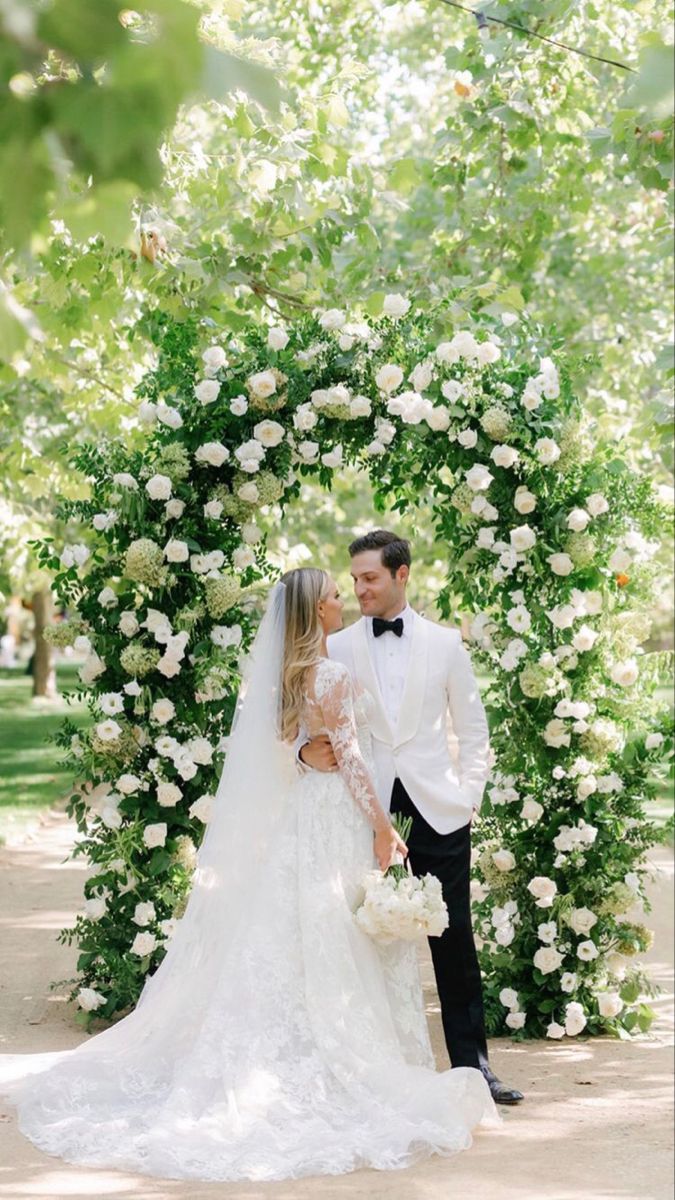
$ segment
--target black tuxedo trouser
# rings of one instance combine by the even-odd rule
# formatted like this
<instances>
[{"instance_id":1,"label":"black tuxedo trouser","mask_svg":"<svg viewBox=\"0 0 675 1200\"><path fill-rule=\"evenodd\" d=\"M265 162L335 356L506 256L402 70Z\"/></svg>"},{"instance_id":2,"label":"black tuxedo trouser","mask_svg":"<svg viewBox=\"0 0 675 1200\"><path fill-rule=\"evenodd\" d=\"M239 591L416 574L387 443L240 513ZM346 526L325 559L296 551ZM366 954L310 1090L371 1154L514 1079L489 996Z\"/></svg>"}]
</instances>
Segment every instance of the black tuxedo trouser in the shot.
<instances>
[{"instance_id":1,"label":"black tuxedo trouser","mask_svg":"<svg viewBox=\"0 0 675 1200\"><path fill-rule=\"evenodd\" d=\"M443 1028L452 1067L487 1067L488 1062L481 978L472 929L470 898L470 824L448 834L440 834L431 827L417 810L398 777L392 791L391 812L412 817L413 823L407 842L411 868L417 877L429 872L439 878L449 915L449 926L440 937L430 937L429 941L441 1008Z\"/></svg>"}]
</instances>

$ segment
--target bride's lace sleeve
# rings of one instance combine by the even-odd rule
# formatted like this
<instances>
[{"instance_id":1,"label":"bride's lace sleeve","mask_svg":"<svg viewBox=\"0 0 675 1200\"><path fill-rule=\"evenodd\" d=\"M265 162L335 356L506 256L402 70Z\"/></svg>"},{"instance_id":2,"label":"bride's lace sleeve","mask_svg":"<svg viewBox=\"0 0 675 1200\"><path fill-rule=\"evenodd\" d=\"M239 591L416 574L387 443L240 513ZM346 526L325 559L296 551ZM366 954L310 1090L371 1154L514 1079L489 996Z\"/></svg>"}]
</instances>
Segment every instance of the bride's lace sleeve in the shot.
<instances>
[{"instance_id":1,"label":"bride's lace sleeve","mask_svg":"<svg viewBox=\"0 0 675 1200\"><path fill-rule=\"evenodd\" d=\"M315 699L321 711L322 722L330 740L340 771L356 802L364 810L374 830L387 819L377 797L374 785L358 744L353 704L353 690L349 672L342 664L326 659L317 668L314 684Z\"/></svg>"}]
</instances>

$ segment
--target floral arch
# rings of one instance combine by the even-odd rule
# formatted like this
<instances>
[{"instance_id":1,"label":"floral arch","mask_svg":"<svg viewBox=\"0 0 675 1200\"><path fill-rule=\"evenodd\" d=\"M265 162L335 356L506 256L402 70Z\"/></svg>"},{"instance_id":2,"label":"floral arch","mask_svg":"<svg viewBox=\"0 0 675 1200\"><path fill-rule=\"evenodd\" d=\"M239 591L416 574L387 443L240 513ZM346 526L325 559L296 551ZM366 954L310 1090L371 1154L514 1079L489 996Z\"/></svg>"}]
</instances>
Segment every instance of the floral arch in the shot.
<instances>
[{"instance_id":1,"label":"floral arch","mask_svg":"<svg viewBox=\"0 0 675 1200\"><path fill-rule=\"evenodd\" d=\"M297 496L303 479L314 475L326 488L343 463L361 462L370 473L378 504L402 509L422 497L448 555L448 582L437 603L450 617L452 593L471 615L472 654L491 677L484 698L491 722L495 765L477 828L473 894L490 1032L555 1037L648 1026L643 977L634 956L647 947L650 934L634 911L644 896L645 852L660 836L645 814L667 729L653 695L658 675L641 649L650 629L642 609L654 572L652 557L664 516L650 482L629 471L613 446L596 443L557 343L525 319L478 312L454 328L451 305L420 313L402 296L390 295L379 318L351 320L338 309L299 319L292 327L250 325L234 338L195 318L153 314L157 362L138 389L144 438L134 450L117 441L80 450L74 460L90 482L90 499L60 506L72 532L65 547L41 546L41 561L56 571L55 589L71 616L52 630L52 640L87 653L80 673L95 721L85 734L66 721L59 738L78 781L69 804L83 836L77 848L93 862L82 915L61 937L79 944L77 997L83 1012L109 1018L135 1002L147 972L156 968L181 910L215 787L238 678L238 663L256 628L260 585L275 576L265 550L265 527Z\"/></svg>"}]
</instances>

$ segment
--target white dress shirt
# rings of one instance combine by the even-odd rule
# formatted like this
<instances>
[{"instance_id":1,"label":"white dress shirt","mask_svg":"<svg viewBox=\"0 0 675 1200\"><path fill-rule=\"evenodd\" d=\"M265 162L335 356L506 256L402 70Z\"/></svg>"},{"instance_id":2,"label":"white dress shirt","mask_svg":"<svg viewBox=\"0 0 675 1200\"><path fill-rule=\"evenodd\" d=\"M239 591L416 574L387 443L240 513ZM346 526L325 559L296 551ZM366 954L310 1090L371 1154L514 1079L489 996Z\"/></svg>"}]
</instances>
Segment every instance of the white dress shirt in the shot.
<instances>
[{"instance_id":1,"label":"white dress shirt","mask_svg":"<svg viewBox=\"0 0 675 1200\"><path fill-rule=\"evenodd\" d=\"M378 681L387 716L393 728L395 728L400 710L409 662L412 636L413 609L407 603L405 608L393 618L400 617L403 621L403 634L399 637L391 631L386 631L376 638L373 633L373 618L367 616L368 638Z\"/></svg>"}]
</instances>

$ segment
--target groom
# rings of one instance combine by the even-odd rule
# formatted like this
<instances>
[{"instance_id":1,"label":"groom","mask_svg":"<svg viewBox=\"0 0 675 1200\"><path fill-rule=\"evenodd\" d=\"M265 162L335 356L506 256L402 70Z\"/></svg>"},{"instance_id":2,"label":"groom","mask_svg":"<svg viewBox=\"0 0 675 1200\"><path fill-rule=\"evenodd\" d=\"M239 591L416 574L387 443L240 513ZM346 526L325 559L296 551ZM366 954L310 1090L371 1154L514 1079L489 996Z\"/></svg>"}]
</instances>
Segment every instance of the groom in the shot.
<instances>
[{"instance_id":1,"label":"groom","mask_svg":"<svg viewBox=\"0 0 675 1200\"><path fill-rule=\"evenodd\" d=\"M450 920L444 935L429 939L449 1056L453 1067L468 1066L482 1070L496 1103L517 1104L523 1093L500 1082L489 1068L484 1023L482 985L471 925L470 896L470 832L473 815L479 809L488 772L488 728L475 677L459 632L425 620L413 611L405 599L411 560L409 542L386 530L374 530L350 544L351 572L363 619L328 637L329 656L345 665L376 700L372 726L377 790L384 807L413 819L407 843L412 870L419 876L429 872L440 878ZM300 760L316 770L331 771L338 767L328 738L318 736L300 747ZM447 747L447 712L459 744L459 764L456 770Z\"/></svg>"}]
</instances>

